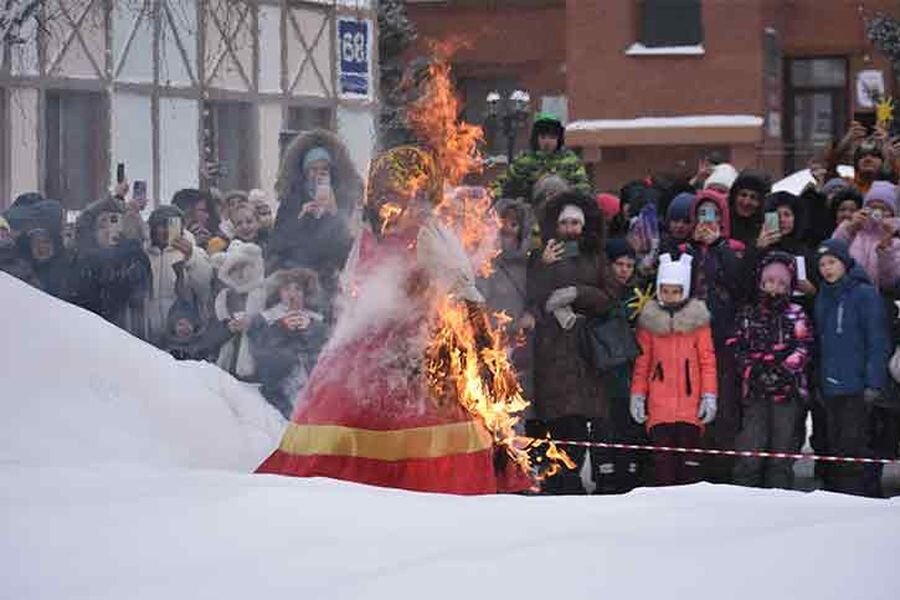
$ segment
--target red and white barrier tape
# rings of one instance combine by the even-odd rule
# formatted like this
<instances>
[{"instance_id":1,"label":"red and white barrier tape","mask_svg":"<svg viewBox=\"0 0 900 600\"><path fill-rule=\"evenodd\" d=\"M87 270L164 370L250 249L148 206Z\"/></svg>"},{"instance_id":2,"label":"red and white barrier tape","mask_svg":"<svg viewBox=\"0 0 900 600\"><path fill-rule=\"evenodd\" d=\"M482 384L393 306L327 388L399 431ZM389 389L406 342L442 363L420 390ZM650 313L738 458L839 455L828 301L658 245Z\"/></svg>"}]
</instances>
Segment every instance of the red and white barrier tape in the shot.
<instances>
[{"instance_id":1,"label":"red and white barrier tape","mask_svg":"<svg viewBox=\"0 0 900 600\"><path fill-rule=\"evenodd\" d=\"M590 448L599 448L638 451L661 452L752 458L792 459L800 460L805 459L824 462L839 463L878 464L900 464L900 459L867 458L809 454L760 451L743 451L646 445L605 442L593 442L532 438L523 436L519 439L525 439L539 443L551 442L558 446L572 446Z\"/></svg>"}]
</instances>

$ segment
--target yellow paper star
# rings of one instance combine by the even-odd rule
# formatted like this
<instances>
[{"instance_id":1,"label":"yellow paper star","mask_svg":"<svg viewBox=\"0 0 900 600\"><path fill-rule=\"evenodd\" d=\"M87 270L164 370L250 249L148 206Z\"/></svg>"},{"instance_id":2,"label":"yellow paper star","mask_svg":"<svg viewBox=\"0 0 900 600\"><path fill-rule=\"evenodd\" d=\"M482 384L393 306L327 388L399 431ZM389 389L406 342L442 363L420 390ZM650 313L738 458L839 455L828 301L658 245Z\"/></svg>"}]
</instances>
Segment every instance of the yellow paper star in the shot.
<instances>
[{"instance_id":1,"label":"yellow paper star","mask_svg":"<svg viewBox=\"0 0 900 600\"><path fill-rule=\"evenodd\" d=\"M887 128L890 123L893 119L894 102L892 98L888 97L879 101L876 105L876 121L878 125Z\"/></svg>"}]
</instances>

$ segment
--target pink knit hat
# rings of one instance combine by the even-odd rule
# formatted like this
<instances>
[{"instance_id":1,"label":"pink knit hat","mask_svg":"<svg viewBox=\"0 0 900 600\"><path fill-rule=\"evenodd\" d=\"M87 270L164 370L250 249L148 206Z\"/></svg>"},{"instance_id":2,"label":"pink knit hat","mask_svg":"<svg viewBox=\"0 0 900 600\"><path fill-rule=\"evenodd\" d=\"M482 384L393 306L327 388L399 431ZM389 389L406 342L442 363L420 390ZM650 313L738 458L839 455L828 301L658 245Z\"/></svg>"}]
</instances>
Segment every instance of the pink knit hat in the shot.
<instances>
[{"instance_id":1,"label":"pink knit hat","mask_svg":"<svg viewBox=\"0 0 900 600\"><path fill-rule=\"evenodd\" d=\"M620 198L612 194L606 193L602 193L597 195L595 199L598 206L607 220L611 219L620 213L621 209L621 202Z\"/></svg>"},{"instance_id":2,"label":"pink knit hat","mask_svg":"<svg viewBox=\"0 0 900 600\"><path fill-rule=\"evenodd\" d=\"M787 265L779 261L773 261L763 267L760 277L760 285L762 286L765 281L770 280L775 280L781 282L785 289L790 290L793 282L793 275Z\"/></svg>"}]
</instances>

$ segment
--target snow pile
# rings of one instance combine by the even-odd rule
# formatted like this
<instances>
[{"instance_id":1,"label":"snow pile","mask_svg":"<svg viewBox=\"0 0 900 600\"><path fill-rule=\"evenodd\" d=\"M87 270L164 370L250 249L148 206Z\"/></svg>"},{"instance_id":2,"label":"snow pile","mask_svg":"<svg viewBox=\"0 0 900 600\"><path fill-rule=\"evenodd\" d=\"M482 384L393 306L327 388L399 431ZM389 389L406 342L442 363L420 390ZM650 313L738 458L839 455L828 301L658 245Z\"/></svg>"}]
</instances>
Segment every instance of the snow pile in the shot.
<instances>
[{"instance_id":1,"label":"snow pile","mask_svg":"<svg viewBox=\"0 0 900 600\"><path fill-rule=\"evenodd\" d=\"M84 466L102 463L125 463L161 467L227 469L249 472L278 444L284 421L256 392L208 363L179 363L166 354L112 326L96 315L55 299L1 272L0 291L6 313L0 350L0 376L3 392L0 402L0 463L48 466Z\"/></svg>"},{"instance_id":2,"label":"snow pile","mask_svg":"<svg viewBox=\"0 0 900 600\"><path fill-rule=\"evenodd\" d=\"M19 599L82 598L94 600L300 598L339 600L466 599L633 599L758 600L764 598L896 600L895 562L900 543L900 503L818 493L808 494L702 485L668 489L644 489L619 497L457 497L408 493L321 480L199 472L110 474L19 469L0 477L0 514L12 517L0 527L0 596Z\"/></svg>"}]
</instances>

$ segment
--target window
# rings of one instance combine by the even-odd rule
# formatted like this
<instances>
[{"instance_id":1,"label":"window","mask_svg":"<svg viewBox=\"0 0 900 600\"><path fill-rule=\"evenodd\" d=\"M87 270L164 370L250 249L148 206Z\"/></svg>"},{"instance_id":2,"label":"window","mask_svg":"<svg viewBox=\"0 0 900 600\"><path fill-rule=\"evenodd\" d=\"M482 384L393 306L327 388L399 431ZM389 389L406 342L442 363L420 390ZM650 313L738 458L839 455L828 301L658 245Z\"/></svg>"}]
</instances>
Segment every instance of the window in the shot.
<instances>
[{"instance_id":1,"label":"window","mask_svg":"<svg viewBox=\"0 0 900 600\"><path fill-rule=\"evenodd\" d=\"M640 32L640 43L649 48L698 45L702 43L703 39L701 0L642 0L641 5Z\"/></svg>"},{"instance_id":2,"label":"window","mask_svg":"<svg viewBox=\"0 0 900 600\"><path fill-rule=\"evenodd\" d=\"M785 113L787 122L784 133L789 170L793 171L805 167L809 159L821 153L830 141L840 136L846 127L848 114L847 61L842 58L789 59L787 66L787 87L785 97Z\"/></svg>"},{"instance_id":3,"label":"window","mask_svg":"<svg viewBox=\"0 0 900 600\"><path fill-rule=\"evenodd\" d=\"M503 100L499 108L501 114L509 108L506 100L519 87L517 78L509 76L492 78L468 78L460 80L458 84L463 110L463 119L469 123L483 125L485 138L485 154L489 156L506 155L508 141L504 135L499 119L488 119L487 95L494 91L498 92ZM524 128L526 136L530 132L530 128L527 124ZM520 145L516 150L522 150ZM518 138L522 137L521 130Z\"/></svg>"},{"instance_id":4,"label":"window","mask_svg":"<svg viewBox=\"0 0 900 600\"><path fill-rule=\"evenodd\" d=\"M253 107L250 103L236 102L208 102L204 112L206 144L209 149L206 157L208 176L220 190L248 190L256 186L256 126Z\"/></svg>"},{"instance_id":5,"label":"window","mask_svg":"<svg viewBox=\"0 0 900 600\"><path fill-rule=\"evenodd\" d=\"M45 150L45 193L48 197L58 199L67 209L81 209L90 203L103 197L108 184L108 103L105 94L89 92L48 91L46 95L45 112L46 139Z\"/></svg>"},{"instance_id":6,"label":"window","mask_svg":"<svg viewBox=\"0 0 900 600\"><path fill-rule=\"evenodd\" d=\"M306 131L317 129L333 130L333 122L334 112L331 107L303 106L292 106L288 108L287 120L279 136L280 150L281 154L296 136Z\"/></svg>"}]
</instances>

